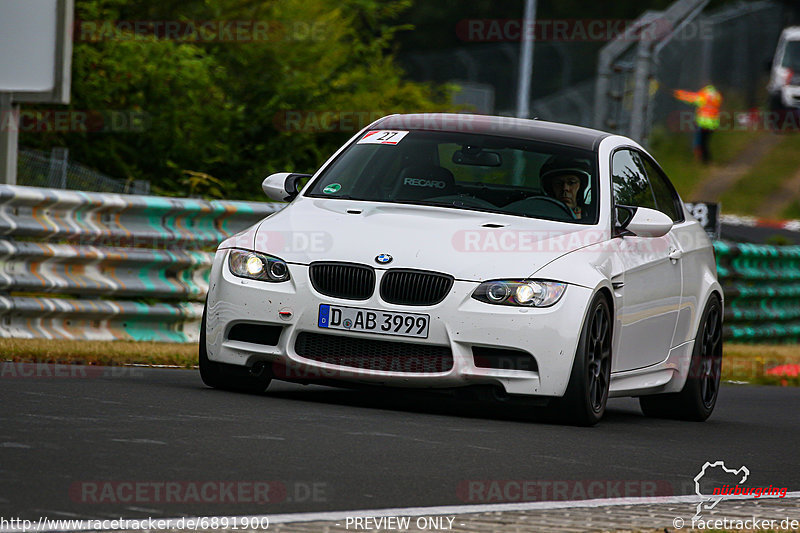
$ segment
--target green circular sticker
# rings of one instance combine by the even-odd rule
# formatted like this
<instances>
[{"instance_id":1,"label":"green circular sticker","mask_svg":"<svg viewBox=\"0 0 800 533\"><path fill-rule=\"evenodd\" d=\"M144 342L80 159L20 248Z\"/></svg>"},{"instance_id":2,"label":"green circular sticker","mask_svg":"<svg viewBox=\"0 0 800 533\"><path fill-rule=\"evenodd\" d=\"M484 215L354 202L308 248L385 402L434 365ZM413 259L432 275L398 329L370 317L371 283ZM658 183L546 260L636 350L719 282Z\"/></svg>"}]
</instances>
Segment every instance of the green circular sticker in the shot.
<instances>
[{"instance_id":1,"label":"green circular sticker","mask_svg":"<svg viewBox=\"0 0 800 533\"><path fill-rule=\"evenodd\" d=\"M337 192L341 189L341 185L337 183L333 183L328 185L323 189L323 193L328 194L333 194Z\"/></svg>"}]
</instances>

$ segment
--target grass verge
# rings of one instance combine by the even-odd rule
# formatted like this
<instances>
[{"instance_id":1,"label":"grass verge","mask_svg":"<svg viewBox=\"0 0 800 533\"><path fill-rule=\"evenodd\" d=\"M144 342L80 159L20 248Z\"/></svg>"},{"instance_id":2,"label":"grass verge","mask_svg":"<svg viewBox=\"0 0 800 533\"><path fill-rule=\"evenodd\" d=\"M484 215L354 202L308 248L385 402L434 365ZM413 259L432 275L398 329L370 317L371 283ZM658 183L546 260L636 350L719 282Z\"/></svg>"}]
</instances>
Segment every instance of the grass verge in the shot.
<instances>
[{"instance_id":1,"label":"grass verge","mask_svg":"<svg viewBox=\"0 0 800 533\"><path fill-rule=\"evenodd\" d=\"M711 136L710 149L713 160L713 165L704 165L695 161L692 150L692 133L668 133L664 130L659 130L653 133L650 144L650 151L663 168L681 196L686 200L692 197L692 192L696 186L707 178L715 168L729 164L755 139L761 135L771 135L771 133L747 131L720 131Z\"/></svg>"},{"instance_id":2,"label":"grass verge","mask_svg":"<svg viewBox=\"0 0 800 533\"><path fill-rule=\"evenodd\" d=\"M749 171L733 186L723 194L720 200L725 211L740 214L755 214L757 209L766 201L771 194L778 190L783 182L796 174L800 165L797 155L800 151L800 135L787 134L773 150L756 166ZM785 213L775 213L773 218L779 217Z\"/></svg>"},{"instance_id":3,"label":"grass verge","mask_svg":"<svg viewBox=\"0 0 800 533\"><path fill-rule=\"evenodd\" d=\"M0 338L0 360L47 362L60 363L71 362L92 365L103 365L108 366L128 364L165 365L174 365L189 368L197 364L197 344L114 341L83 341Z\"/></svg>"},{"instance_id":4,"label":"grass verge","mask_svg":"<svg viewBox=\"0 0 800 533\"><path fill-rule=\"evenodd\" d=\"M766 371L777 366L789 364L800 364L800 345L763 345L727 344L724 348L722 380L739 381L757 384L792 386L800 386L800 377L787 377L766 375Z\"/></svg>"},{"instance_id":5,"label":"grass verge","mask_svg":"<svg viewBox=\"0 0 800 533\"><path fill-rule=\"evenodd\" d=\"M168 365L190 368L197 364L197 345L116 341L110 342L0 338L0 360L24 362L53 363L69 363L110 366L127 364ZM725 350L722 379L760 384L800 386L800 378L771 376L765 374L768 369L785 364L800 364L800 345L759 345L727 344Z\"/></svg>"}]
</instances>

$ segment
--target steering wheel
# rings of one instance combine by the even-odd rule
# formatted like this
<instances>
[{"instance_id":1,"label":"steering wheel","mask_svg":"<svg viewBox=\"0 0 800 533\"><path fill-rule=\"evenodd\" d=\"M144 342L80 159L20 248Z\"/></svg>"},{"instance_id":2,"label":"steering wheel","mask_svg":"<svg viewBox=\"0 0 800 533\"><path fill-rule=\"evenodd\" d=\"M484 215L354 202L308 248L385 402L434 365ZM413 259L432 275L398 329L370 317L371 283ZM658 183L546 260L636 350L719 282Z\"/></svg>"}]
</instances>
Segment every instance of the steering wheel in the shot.
<instances>
[{"instance_id":1,"label":"steering wheel","mask_svg":"<svg viewBox=\"0 0 800 533\"><path fill-rule=\"evenodd\" d=\"M553 215L558 216L558 212L554 213L548 207L552 206L568 215L571 220L577 218L572 210L565 204L558 200L548 196L531 196L522 200L507 205L504 209L506 211L511 211L523 214L528 214ZM545 204L537 208L536 204Z\"/></svg>"}]
</instances>

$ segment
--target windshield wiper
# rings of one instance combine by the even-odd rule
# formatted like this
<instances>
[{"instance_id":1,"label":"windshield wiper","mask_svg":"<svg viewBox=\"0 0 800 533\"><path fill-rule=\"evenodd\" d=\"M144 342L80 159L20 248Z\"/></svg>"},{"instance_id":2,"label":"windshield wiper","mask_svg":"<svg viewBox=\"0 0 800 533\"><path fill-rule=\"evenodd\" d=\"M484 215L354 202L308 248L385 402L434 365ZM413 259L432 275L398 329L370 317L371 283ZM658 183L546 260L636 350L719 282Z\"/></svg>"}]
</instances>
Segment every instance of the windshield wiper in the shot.
<instances>
[{"instance_id":1,"label":"windshield wiper","mask_svg":"<svg viewBox=\"0 0 800 533\"><path fill-rule=\"evenodd\" d=\"M493 209L489 208L470 205L459 200L455 200L446 202L434 201L418 200L416 201L402 201L396 203L402 203L414 205L425 205L445 207L470 210L493 213L503 213L497 209Z\"/></svg>"},{"instance_id":2,"label":"windshield wiper","mask_svg":"<svg viewBox=\"0 0 800 533\"><path fill-rule=\"evenodd\" d=\"M342 199L360 201L372 201L365 198L358 197L349 195L335 195L337 196L332 195L308 194L309 197L317 198L334 199Z\"/></svg>"}]
</instances>

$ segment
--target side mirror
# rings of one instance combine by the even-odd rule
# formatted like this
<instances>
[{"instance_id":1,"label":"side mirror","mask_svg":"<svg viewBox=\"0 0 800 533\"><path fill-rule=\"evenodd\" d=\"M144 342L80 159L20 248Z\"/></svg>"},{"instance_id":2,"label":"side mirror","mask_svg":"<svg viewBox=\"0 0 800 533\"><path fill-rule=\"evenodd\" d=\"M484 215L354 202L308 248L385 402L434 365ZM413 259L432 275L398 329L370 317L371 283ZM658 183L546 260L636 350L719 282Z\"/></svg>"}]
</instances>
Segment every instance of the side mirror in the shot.
<instances>
[{"instance_id":1,"label":"side mirror","mask_svg":"<svg viewBox=\"0 0 800 533\"><path fill-rule=\"evenodd\" d=\"M632 219L636 212L637 208L635 207L623 205L615 205L616 223L616 229L618 233L623 233Z\"/></svg>"},{"instance_id":2,"label":"side mirror","mask_svg":"<svg viewBox=\"0 0 800 533\"><path fill-rule=\"evenodd\" d=\"M618 224L618 229L628 232L640 237L649 237L651 238L660 237L668 233L673 226L673 222L671 218L662 212L652 209L643 207L633 208L626 206L617 206L618 213L622 210L627 211L630 215L622 223Z\"/></svg>"},{"instance_id":3,"label":"side mirror","mask_svg":"<svg viewBox=\"0 0 800 533\"><path fill-rule=\"evenodd\" d=\"M303 174L283 172L273 174L264 179L262 183L262 188L267 197L276 201L290 201L297 196L301 188L301 180L311 178L311 174Z\"/></svg>"}]
</instances>

